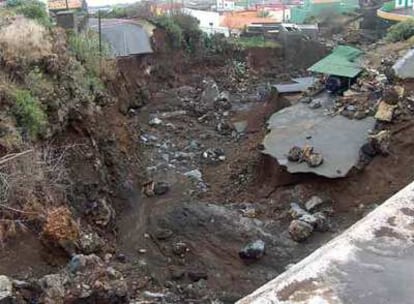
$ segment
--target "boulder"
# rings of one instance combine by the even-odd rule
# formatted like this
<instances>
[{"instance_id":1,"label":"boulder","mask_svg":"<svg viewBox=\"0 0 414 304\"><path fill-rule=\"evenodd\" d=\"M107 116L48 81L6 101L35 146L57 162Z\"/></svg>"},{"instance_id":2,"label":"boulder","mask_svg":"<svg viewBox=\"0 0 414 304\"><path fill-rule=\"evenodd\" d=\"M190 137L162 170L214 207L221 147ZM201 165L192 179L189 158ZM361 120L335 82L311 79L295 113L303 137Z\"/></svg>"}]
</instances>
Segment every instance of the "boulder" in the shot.
<instances>
[{"instance_id":1,"label":"boulder","mask_svg":"<svg viewBox=\"0 0 414 304\"><path fill-rule=\"evenodd\" d=\"M154 184L154 188L153 190L155 195L161 195L165 194L169 191L170 187L170 185L168 183L164 182L158 182Z\"/></svg>"},{"instance_id":2,"label":"boulder","mask_svg":"<svg viewBox=\"0 0 414 304\"><path fill-rule=\"evenodd\" d=\"M12 303L12 298L13 284L11 280L6 276L4 275L0 275L0 304L7 304Z\"/></svg>"},{"instance_id":3,"label":"boulder","mask_svg":"<svg viewBox=\"0 0 414 304\"><path fill-rule=\"evenodd\" d=\"M323 199L317 196L312 196L305 204L305 206L306 210L312 212L310 211L316 210L314 209L324 203Z\"/></svg>"},{"instance_id":4,"label":"boulder","mask_svg":"<svg viewBox=\"0 0 414 304\"><path fill-rule=\"evenodd\" d=\"M104 240L101 239L97 233L93 232L89 233L82 233L79 240L79 246L82 252L86 254L96 253L101 251L105 244Z\"/></svg>"},{"instance_id":5,"label":"boulder","mask_svg":"<svg viewBox=\"0 0 414 304\"><path fill-rule=\"evenodd\" d=\"M293 220L289 226L288 231L293 240L300 242L305 240L310 237L314 229L313 225L306 222L302 220Z\"/></svg>"},{"instance_id":6,"label":"boulder","mask_svg":"<svg viewBox=\"0 0 414 304\"><path fill-rule=\"evenodd\" d=\"M244 246L239 252L239 256L241 259L248 260L256 260L262 258L265 253L265 242L261 240L256 240Z\"/></svg>"}]
</instances>

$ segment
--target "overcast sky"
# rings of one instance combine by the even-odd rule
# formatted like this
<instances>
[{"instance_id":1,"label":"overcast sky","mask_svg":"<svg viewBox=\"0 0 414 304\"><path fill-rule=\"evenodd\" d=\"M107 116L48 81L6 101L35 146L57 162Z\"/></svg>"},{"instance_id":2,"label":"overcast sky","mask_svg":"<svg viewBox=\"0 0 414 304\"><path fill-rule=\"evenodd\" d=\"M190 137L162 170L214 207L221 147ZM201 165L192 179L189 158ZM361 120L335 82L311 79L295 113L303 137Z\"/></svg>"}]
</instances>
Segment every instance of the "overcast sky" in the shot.
<instances>
[{"instance_id":1,"label":"overcast sky","mask_svg":"<svg viewBox=\"0 0 414 304\"><path fill-rule=\"evenodd\" d=\"M133 3L138 1L136 0L87 0L88 6L95 6L108 5L124 3Z\"/></svg>"}]
</instances>

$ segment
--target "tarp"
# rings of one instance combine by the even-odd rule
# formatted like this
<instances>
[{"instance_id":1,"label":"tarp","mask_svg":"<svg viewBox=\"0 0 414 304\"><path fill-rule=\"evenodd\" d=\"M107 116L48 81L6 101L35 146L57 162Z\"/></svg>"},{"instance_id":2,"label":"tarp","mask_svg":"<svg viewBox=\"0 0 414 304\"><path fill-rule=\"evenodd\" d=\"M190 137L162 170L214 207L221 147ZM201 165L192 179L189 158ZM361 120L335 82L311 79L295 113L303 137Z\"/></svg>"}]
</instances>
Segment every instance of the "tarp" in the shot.
<instances>
[{"instance_id":1,"label":"tarp","mask_svg":"<svg viewBox=\"0 0 414 304\"><path fill-rule=\"evenodd\" d=\"M339 46L334 49L332 53L316 63L309 68L308 67L308 71L326 74L330 75L341 76L345 77L352 78L358 75L362 70L361 66L354 60L361 56L362 52L361 50L348 46Z\"/></svg>"}]
</instances>

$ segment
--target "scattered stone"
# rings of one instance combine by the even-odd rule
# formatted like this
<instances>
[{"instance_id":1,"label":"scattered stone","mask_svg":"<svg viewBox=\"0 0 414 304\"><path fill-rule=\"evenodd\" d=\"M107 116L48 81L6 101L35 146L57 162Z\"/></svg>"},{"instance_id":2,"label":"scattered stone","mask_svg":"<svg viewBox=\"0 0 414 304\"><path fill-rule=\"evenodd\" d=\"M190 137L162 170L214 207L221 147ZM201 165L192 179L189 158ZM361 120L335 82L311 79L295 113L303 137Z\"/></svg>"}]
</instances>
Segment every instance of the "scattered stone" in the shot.
<instances>
[{"instance_id":1,"label":"scattered stone","mask_svg":"<svg viewBox=\"0 0 414 304\"><path fill-rule=\"evenodd\" d=\"M307 157L306 161L309 167L316 167L320 166L323 162L323 158L321 154L319 153L313 153Z\"/></svg>"},{"instance_id":2,"label":"scattered stone","mask_svg":"<svg viewBox=\"0 0 414 304\"><path fill-rule=\"evenodd\" d=\"M149 121L149 125L154 126L156 126L162 124L162 120L157 117L154 118Z\"/></svg>"},{"instance_id":3,"label":"scattered stone","mask_svg":"<svg viewBox=\"0 0 414 304\"><path fill-rule=\"evenodd\" d=\"M104 259L105 263L109 263L111 260L113 256L111 253L107 253L104 255Z\"/></svg>"},{"instance_id":4,"label":"scattered stone","mask_svg":"<svg viewBox=\"0 0 414 304\"><path fill-rule=\"evenodd\" d=\"M227 91L222 91L216 99L216 101L230 101L230 93Z\"/></svg>"},{"instance_id":5,"label":"scattered stone","mask_svg":"<svg viewBox=\"0 0 414 304\"><path fill-rule=\"evenodd\" d=\"M96 253L101 251L105 244L105 242L101 239L97 233L93 232L91 233L82 233L79 240L79 246L82 252L86 254Z\"/></svg>"},{"instance_id":6,"label":"scattered stone","mask_svg":"<svg viewBox=\"0 0 414 304\"><path fill-rule=\"evenodd\" d=\"M161 293L157 293L148 291L144 291L143 293L144 297L149 298L151 298L162 299L166 297L166 294Z\"/></svg>"},{"instance_id":7,"label":"scattered stone","mask_svg":"<svg viewBox=\"0 0 414 304\"><path fill-rule=\"evenodd\" d=\"M195 154L192 152L175 152L174 157L176 159L180 161L185 160L190 160L194 158Z\"/></svg>"},{"instance_id":8,"label":"scattered stone","mask_svg":"<svg viewBox=\"0 0 414 304\"><path fill-rule=\"evenodd\" d=\"M355 112L357 110L355 106L353 105L348 105L344 108L348 111Z\"/></svg>"},{"instance_id":9,"label":"scattered stone","mask_svg":"<svg viewBox=\"0 0 414 304\"><path fill-rule=\"evenodd\" d=\"M246 209L242 209L241 211L244 217L252 218L256 218L258 213L256 209L254 208L248 208Z\"/></svg>"},{"instance_id":10,"label":"scattered stone","mask_svg":"<svg viewBox=\"0 0 414 304\"><path fill-rule=\"evenodd\" d=\"M305 204L305 207L307 211L312 212L317 207L323 204L325 202L320 197L316 196L312 196Z\"/></svg>"},{"instance_id":11,"label":"scattered stone","mask_svg":"<svg viewBox=\"0 0 414 304\"><path fill-rule=\"evenodd\" d=\"M198 181L202 181L202 174L200 170L199 169L195 169L184 173L184 175L190 178L192 178Z\"/></svg>"},{"instance_id":12,"label":"scattered stone","mask_svg":"<svg viewBox=\"0 0 414 304\"><path fill-rule=\"evenodd\" d=\"M293 220L289 226L288 231L293 240L300 242L305 240L310 237L314 229L313 225L310 224L301 220Z\"/></svg>"},{"instance_id":13,"label":"scattered stone","mask_svg":"<svg viewBox=\"0 0 414 304\"><path fill-rule=\"evenodd\" d=\"M354 119L360 120L366 118L368 115L369 114L365 111L356 111L353 117L354 117Z\"/></svg>"},{"instance_id":14,"label":"scattered stone","mask_svg":"<svg viewBox=\"0 0 414 304\"><path fill-rule=\"evenodd\" d=\"M261 240L257 240L255 241L250 243L243 247L239 252L239 256L241 259L248 260L256 260L262 258L265 253L265 242Z\"/></svg>"},{"instance_id":15,"label":"scattered stone","mask_svg":"<svg viewBox=\"0 0 414 304\"><path fill-rule=\"evenodd\" d=\"M154 233L155 238L157 238L159 240L166 240L173 236L173 231L169 229L157 229Z\"/></svg>"},{"instance_id":16,"label":"scattered stone","mask_svg":"<svg viewBox=\"0 0 414 304\"><path fill-rule=\"evenodd\" d=\"M234 121L233 126L236 132L240 134L244 133L246 129L248 124L246 120L243 121L235 122Z\"/></svg>"},{"instance_id":17,"label":"scattered stone","mask_svg":"<svg viewBox=\"0 0 414 304\"><path fill-rule=\"evenodd\" d=\"M188 271L188 276L191 281L196 282L203 279L203 280L207 280L208 276L207 273L200 271Z\"/></svg>"},{"instance_id":18,"label":"scattered stone","mask_svg":"<svg viewBox=\"0 0 414 304\"><path fill-rule=\"evenodd\" d=\"M11 303L12 297L13 284L11 280L6 276L4 275L0 275L0 303Z\"/></svg>"},{"instance_id":19,"label":"scattered stone","mask_svg":"<svg viewBox=\"0 0 414 304\"><path fill-rule=\"evenodd\" d=\"M225 157L224 150L220 148L213 148L215 149L209 148L211 149L208 149L202 154L203 158L208 160L212 162L223 161L225 160Z\"/></svg>"},{"instance_id":20,"label":"scattered stone","mask_svg":"<svg viewBox=\"0 0 414 304\"><path fill-rule=\"evenodd\" d=\"M303 97L298 101L305 104L310 104L312 102L312 98L308 96L305 96Z\"/></svg>"},{"instance_id":21,"label":"scattered stone","mask_svg":"<svg viewBox=\"0 0 414 304\"><path fill-rule=\"evenodd\" d=\"M185 243L183 242L177 242L172 245L172 249L173 253L179 256L181 256L185 254L185 253L189 251L189 249Z\"/></svg>"},{"instance_id":22,"label":"scattered stone","mask_svg":"<svg viewBox=\"0 0 414 304\"><path fill-rule=\"evenodd\" d=\"M343 116L349 119L353 119L355 115L355 113L356 112L352 111L345 109L344 109L339 113Z\"/></svg>"},{"instance_id":23,"label":"scattered stone","mask_svg":"<svg viewBox=\"0 0 414 304\"><path fill-rule=\"evenodd\" d=\"M217 85L215 81L211 79L203 81L205 82L205 87L201 95L200 99L200 103L205 104L210 104L212 103L218 98L219 94L219 90Z\"/></svg>"},{"instance_id":24,"label":"scattered stone","mask_svg":"<svg viewBox=\"0 0 414 304\"><path fill-rule=\"evenodd\" d=\"M302 159L299 161L305 161L308 165L310 167L316 167L320 166L323 162L323 158L321 154L320 153L316 153L314 152L314 148L311 146L305 146L302 150Z\"/></svg>"},{"instance_id":25,"label":"scattered stone","mask_svg":"<svg viewBox=\"0 0 414 304\"><path fill-rule=\"evenodd\" d=\"M369 142L370 144L377 154L388 155L389 153L389 149L391 136L391 132L388 130L383 130L374 135L370 135L369 138Z\"/></svg>"},{"instance_id":26,"label":"scattered stone","mask_svg":"<svg viewBox=\"0 0 414 304\"><path fill-rule=\"evenodd\" d=\"M183 110L177 110L179 111L168 112L162 113L160 116L163 118L170 118L178 116L187 115L187 111Z\"/></svg>"},{"instance_id":27,"label":"scattered stone","mask_svg":"<svg viewBox=\"0 0 414 304\"><path fill-rule=\"evenodd\" d=\"M313 101L309 104L309 108L312 109L317 109L321 107L322 106L320 101L315 100Z\"/></svg>"},{"instance_id":28,"label":"scattered stone","mask_svg":"<svg viewBox=\"0 0 414 304\"><path fill-rule=\"evenodd\" d=\"M291 161L296 162L301 160L303 152L302 153L302 148L301 148L297 146L293 146L289 151L287 157L289 161Z\"/></svg>"},{"instance_id":29,"label":"scattered stone","mask_svg":"<svg viewBox=\"0 0 414 304\"><path fill-rule=\"evenodd\" d=\"M45 303L61 303L62 299L64 299L65 293L65 288L64 284L66 280L66 277L62 274L51 274L45 276L39 280L39 285L42 290L44 293L43 297L45 298ZM53 301L56 300L56 302Z\"/></svg>"},{"instance_id":30,"label":"scattered stone","mask_svg":"<svg viewBox=\"0 0 414 304\"><path fill-rule=\"evenodd\" d=\"M231 109L232 107L232 105L230 101L230 96L229 92L225 91L224 91L219 94L219 96L215 99L214 104L214 106L216 110L220 110L227 111Z\"/></svg>"},{"instance_id":31,"label":"scattered stone","mask_svg":"<svg viewBox=\"0 0 414 304\"><path fill-rule=\"evenodd\" d=\"M311 215L317 220L314 223L314 227L315 231L324 232L328 231L330 228L329 218L327 216L325 212L317 212Z\"/></svg>"},{"instance_id":32,"label":"scattered stone","mask_svg":"<svg viewBox=\"0 0 414 304\"><path fill-rule=\"evenodd\" d=\"M295 203L291 203L291 207L289 211L289 212L293 219L297 219L304 215L310 214L308 212L299 206L299 204Z\"/></svg>"},{"instance_id":33,"label":"scattered stone","mask_svg":"<svg viewBox=\"0 0 414 304\"><path fill-rule=\"evenodd\" d=\"M365 143L361 148L361 152L365 155L371 157L369 158L375 157L378 153L378 152L375 148L371 142L367 142L369 143Z\"/></svg>"},{"instance_id":34,"label":"scattered stone","mask_svg":"<svg viewBox=\"0 0 414 304\"><path fill-rule=\"evenodd\" d=\"M185 271L183 269L174 267L170 269L171 278L174 280L179 280L183 278L185 274Z\"/></svg>"},{"instance_id":35,"label":"scattered stone","mask_svg":"<svg viewBox=\"0 0 414 304\"><path fill-rule=\"evenodd\" d=\"M223 121L221 122L219 122L216 127L217 132L222 135L228 135L232 133L233 128L231 124L227 122Z\"/></svg>"},{"instance_id":36,"label":"scattered stone","mask_svg":"<svg viewBox=\"0 0 414 304\"><path fill-rule=\"evenodd\" d=\"M110 203L109 204L106 198L102 198L87 204L87 206L85 210L86 215L87 215L91 216L96 224L102 226L107 226L115 217L115 212Z\"/></svg>"},{"instance_id":37,"label":"scattered stone","mask_svg":"<svg viewBox=\"0 0 414 304\"><path fill-rule=\"evenodd\" d=\"M154 188L153 191L155 195L162 195L166 194L169 190L170 189L170 185L168 183L164 182L158 182L154 184Z\"/></svg>"},{"instance_id":38,"label":"scattered stone","mask_svg":"<svg viewBox=\"0 0 414 304\"><path fill-rule=\"evenodd\" d=\"M121 253L117 255L116 258L120 263L126 263L127 259L126 255Z\"/></svg>"},{"instance_id":39,"label":"scattered stone","mask_svg":"<svg viewBox=\"0 0 414 304\"><path fill-rule=\"evenodd\" d=\"M17 289L28 289L32 287L32 284L26 281L20 280L13 280L13 287Z\"/></svg>"}]
</instances>

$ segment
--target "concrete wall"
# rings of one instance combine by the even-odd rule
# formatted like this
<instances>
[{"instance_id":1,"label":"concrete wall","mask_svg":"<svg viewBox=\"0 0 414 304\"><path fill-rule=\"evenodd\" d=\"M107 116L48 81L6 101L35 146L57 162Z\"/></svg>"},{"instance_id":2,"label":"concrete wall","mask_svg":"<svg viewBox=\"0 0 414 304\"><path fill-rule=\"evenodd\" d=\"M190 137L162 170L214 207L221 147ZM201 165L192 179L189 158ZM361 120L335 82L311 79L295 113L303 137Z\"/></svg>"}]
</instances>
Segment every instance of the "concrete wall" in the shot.
<instances>
[{"instance_id":1,"label":"concrete wall","mask_svg":"<svg viewBox=\"0 0 414 304\"><path fill-rule=\"evenodd\" d=\"M356 304L413 304L414 292L412 287L414 280L414 183L411 183L346 231L276 278L246 297L238 301L237 304L339 304L349 303Z\"/></svg>"}]
</instances>

